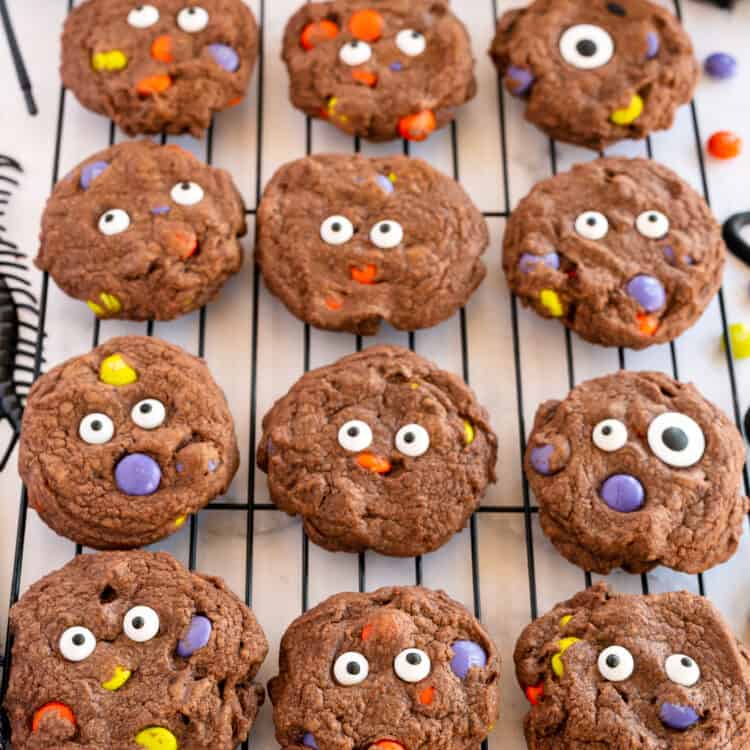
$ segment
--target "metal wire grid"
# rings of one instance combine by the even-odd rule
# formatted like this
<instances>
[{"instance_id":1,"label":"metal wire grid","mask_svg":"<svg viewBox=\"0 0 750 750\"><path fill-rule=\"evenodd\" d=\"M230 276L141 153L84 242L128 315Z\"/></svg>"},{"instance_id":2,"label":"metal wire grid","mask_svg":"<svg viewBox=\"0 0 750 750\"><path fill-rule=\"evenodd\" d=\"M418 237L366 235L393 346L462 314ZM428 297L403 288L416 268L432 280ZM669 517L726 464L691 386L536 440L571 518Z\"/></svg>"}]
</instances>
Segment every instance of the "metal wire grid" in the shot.
<instances>
[{"instance_id":1,"label":"metal wire grid","mask_svg":"<svg viewBox=\"0 0 750 750\"><path fill-rule=\"evenodd\" d=\"M534 534L536 508L532 503L528 482L522 477L522 505L483 505L471 519L469 527L471 590L474 613L481 618L482 606L478 520L481 514L510 514L523 520L530 617L538 616L537 568ZM252 606L256 512L275 511L275 506L267 502L256 502L256 473L251 469L248 473L246 500L237 502L226 500L211 504L205 511L245 511L245 601ZM255 268L252 275L249 387L250 415L248 456L254 456L257 435L259 366L260 276ZM256 216L264 179L263 174L265 71L266 0L258 0L260 36L256 109L255 206L247 210L248 216ZM524 378L518 300L511 295L510 306L517 422L521 463L525 449L526 422L524 399ZM487 220L504 220L510 215L512 202L509 170L505 94L498 81L498 106L503 211L484 211ZM25 487L21 494L15 553L11 583L10 605L18 600L21 585L27 525L28 506ZM719 293L719 308L726 353L726 363L735 420L741 430L740 404L728 332L724 291ZM35 377L41 372L47 310L49 279L45 272L41 283L40 316L33 371ZM52 172L52 186L58 181L67 91L60 88ZM310 546L306 535L301 531L301 611L307 610L310 602ZM461 371L465 381L470 382L469 337L466 312L463 308L459 313ZM710 200L696 106L693 101L690 112L703 193ZM191 516L189 523L188 567L195 570L198 547L199 516ZM573 340L570 331L565 328L564 339L568 386L572 388L576 382ZM450 145L453 177L460 179L458 125L455 121L450 127ZM303 327L303 370L308 371L311 365L311 328L306 323ZM207 310L203 307L198 318L198 355L205 355ZM359 553L357 574L359 591L367 590L367 555ZM551 175L558 171L558 149L555 141L549 141L549 165ZM212 125L205 140L205 159L209 164L213 161L214 130ZM313 153L313 127L308 117L305 127L305 153ZM678 359L675 344L669 346L672 374L679 378ZM423 582L423 560L418 556L414 561L414 583ZM98 346L101 330L100 320L94 319L91 345ZM493 23L498 14L498 0L490 0L487 21ZM6 641L4 664L10 666L11 636ZM626 353L621 348L618 353L619 368L626 367ZM645 594L649 589L649 579L644 573L641 577L641 589ZM698 575L696 584L701 594L705 593L704 576ZM109 145L115 142L116 132L114 124L110 122ZM414 350L417 334L410 332L407 337L410 348ZM3 669L2 694L6 691L9 671ZM646 141L647 156L654 156L651 138ZM674 0L676 14L682 18L681 0ZM352 146L354 153L361 150L360 139L354 138ZM590 585L593 577L588 573L582 575L582 583ZM354 344L357 351L363 347L362 337L356 337ZM151 321L146 327L147 335L154 335L154 326ZM410 154L410 144L403 141L403 153ZM746 493L750 487L746 468L744 478ZM505 680L512 680L506 664ZM68 13L74 0L66 0ZM275 27L270 33L280 33Z\"/></svg>"}]
</instances>

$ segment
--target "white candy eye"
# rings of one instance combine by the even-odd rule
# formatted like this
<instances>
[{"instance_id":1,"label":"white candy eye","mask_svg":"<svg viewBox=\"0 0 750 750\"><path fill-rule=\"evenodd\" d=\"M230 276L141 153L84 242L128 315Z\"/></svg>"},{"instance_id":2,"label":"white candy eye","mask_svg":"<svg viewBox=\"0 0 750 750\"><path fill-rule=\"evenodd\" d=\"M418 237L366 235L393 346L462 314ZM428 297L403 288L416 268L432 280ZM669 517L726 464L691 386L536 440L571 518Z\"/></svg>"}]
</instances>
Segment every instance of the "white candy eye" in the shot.
<instances>
[{"instance_id":1,"label":"white candy eye","mask_svg":"<svg viewBox=\"0 0 750 750\"><path fill-rule=\"evenodd\" d=\"M666 659L665 666L665 670L668 678L675 683L685 687L692 687L700 680L701 674L700 669L696 662L688 656L681 654L673 654Z\"/></svg>"},{"instance_id":2,"label":"white candy eye","mask_svg":"<svg viewBox=\"0 0 750 750\"><path fill-rule=\"evenodd\" d=\"M204 191L201 186L193 182L185 181L175 185L172 189L170 195L173 201L180 205L191 206L200 202L204 197Z\"/></svg>"},{"instance_id":3,"label":"white candy eye","mask_svg":"<svg viewBox=\"0 0 750 750\"><path fill-rule=\"evenodd\" d=\"M85 416L81 421L79 425L79 436L85 442L94 445L99 445L104 444L110 441L114 434L114 425L111 419L107 415L100 413L92 413Z\"/></svg>"},{"instance_id":4,"label":"white candy eye","mask_svg":"<svg viewBox=\"0 0 750 750\"><path fill-rule=\"evenodd\" d=\"M396 435L395 442L396 447L399 452L407 456L414 457L418 457L426 453L430 445L430 439L427 430L419 424L409 424L400 428Z\"/></svg>"},{"instance_id":5,"label":"white candy eye","mask_svg":"<svg viewBox=\"0 0 750 750\"><path fill-rule=\"evenodd\" d=\"M130 217L124 210L118 209L111 209L102 215L99 220L98 225L99 230L102 234L109 235L115 235L123 232L129 228L131 222Z\"/></svg>"},{"instance_id":6,"label":"white candy eye","mask_svg":"<svg viewBox=\"0 0 750 750\"><path fill-rule=\"evenodd\" d=\"M575 221L575 231L581 236L587 239L594 240L599 240L605 237L608 232L609 226L607 218L602 213L595 211L586 211L578 216Z\"/></svg>"},{"instance_id":7,"label":"white candy eye","mask_svg":"<svg viewBox=\"0 0 750 750\"><path fill-rule=\"evenodd\" d=\"M355 652L346 652L338 657L334 663L333 672L336 682L343 686L353 686L362 683L367 677L369 673L369 664L366 658L362 654Z\"/></svg>"},{"instance_id":8,"label":"white candy eye","mask_svg":"<svg viewBox=\"0 0 750 750\"><path fill-rule=\"evenodd\" d=\"M65 659L72 662L79 662L84 660L92 654L96 646L96 639L92 632L85 627L77 626L66 629L62 634L59 641L59 648L60 652Z\"/></svg>"},{"instance_id":9,"label":"white candy eye","mask_svg":"<svg viewBox=\"0 0 750 750\"><path fill-rule=\"evenodd\" d=\"M133 408L131 412L131 419L135 424L143 429L150 430L155 429L162 425L166 418L166 410L162 402L156 399L146 399L137 403Z\"/></svg>"},{"instance_id":10,"label":"white candy eye","mask_svg":"<svg viewBox=\"0 0 750 750\"><path fill-rule=\"evenodd\" d=\"M177 17L177 23L182 30L188 33L197 33L205 29L209 22L209 15L206 10L198 6L191 6L180 11Z\"/></svg>"},{"instance_id":11,"label":"white candy eye","mask_svg":"<svg viewBox=\"0 0 750 750\"><path fill-rule=\"evenodd\" d=\"M431 662L429 657L424 651L414 648L409 648L399 653L394 660L394 670L397 676L402 680L409 683L417 683L429 676L431 669Z\"/></svg>"},{"instance_id":12,"label":"white candy eye","mask_svg":"<svg viewBox=\"0 0 750 750\"><path fill-rule=\"evenodd\" d=\"M609 33L600 27L588 24L580 24L569 28L562 34L559 44L560 53L565 61L576 68L587 70L598 68L608 63L613 56L615 48L613 40Z\"/></svg>"},{"instance_id":13,"label":"white candy eye","mask_svg":"<svg viewBox=\"0 0 750 750\"><path fill-rule=\"evenodd\" d=\"M350 420L340 427L338 434L338 443L346 450L352 452L359 452L364 450L370 446L373 438L372 431L368 424L360 420Z\"/></svg>"},{"instance_id":14,"label":"white candy eye","mask_svg":"<svg viewBox=\"0 0 750 750\"><path fill-rule=\"evenodd\" d=\"M140 605L133 607L126 613L123 623L123 629L126 636L131 640L140 643L148 641L155 637L159 631L160 623L159 616L154 610L149 607Z\"/></svg>"},{"instance_id":15,"label":"white candy eye","mask_svg":"<svg viewBox=\"0 0 750 750\"><path fill-rule=\"evenodd\" d=\"M670 229L670 222L666 215L656 210L650 210L641 213L636 220L636 228L639 233L644 236L651 239L662 239L667 235Z\"/></svg>"},{"instance_id":16,"label":"white candy eye","mask_svg":"<svg viewBox=\"0 0 750 750\"><path fill-rule=\"evenodd\" d=\"M335 215L326 219L321 225L320 234L324 242L331 245L340 245L349 241L352 237L354 233L354 228L350 220L343 216Z\"/></svg>"},{"instance_id":17,"label":"white candy eye","mask_svg":"<svg viewBox=\"0 0 750 750\"><path fill-rule=\"evenodd\" d=\"M426 50L426 39L423 34L413 29L404 29L397 34L396 39L396 44L400 51L406 55L412 57L421 55Z\"/></svg>"},{"instance_id":18,"label":"white candy eye","mask_svg":"<svg viewBox=\"0 0 750 750\"><path fill-rule=\"evenodd\" d=\"M404 234L402 226L397 222L389 220L384 220L376 224L372 229L370 235L371 242L378 247L382 249L391 249L396 247L402 242Z\"/></svg>"},{"instance_id":19,"label":"white candy eye","mask_svg":"<svg viewBox=\"0 0 750 750\"><path fill-rule=\"evenodd\" d=\"M592 438L595 445L600 449L607 452L613 452L618 450L626 444L628 437L627 427L619 420L610 418L602 421L597 424L593 431Z\"/></svg>"},{"instance_id":20,"label":"white candy eye","mask_svg":"<svg viewBox=\"0 0 750 750\"><path fill-rule=\"evenodd\" d=\"M340 50L339 57L342 62L349 66L358 66L367 62L372 57L372 50L369 44L365 42L357 40L352 40L344 45Z\"/></svg>"},{"instance_id":21,"label":"white candy eye","mask_svg":"<svg viewBox=\"0 0 750 750\"><path fill-rule=\"evenodd\" d=\"M132 27L142 29L148 28L158 22L160 15L158 9L151 5L140 5L130 11L127 20Z\"/></svg>"},{"instance_id":22,"label":"white candy eye","mask_svg":"<svg viewBox=\"0 0 750 750\"><path fill-rule=\"evenodd\" d=\"M667 412L656 417L650 424L648 430L648 442L652 451L660 460L669 465L678 468L684 468L692 466L701 459L705 450L705 436L699 425L687 415L675 412Z\"/></svg>"},{"instance_id":23,"label":"white candy eye","mask_svg":"<svg viewBox=\"0 0 750 750\"><path fill-rule=\"evenodd\" d=\"M598 658L598 668L601 675L607 680L613 682L619 682L627 680L632 674L634 670L634 662L632 654L626 649L620 646L610 646L602 651Z\"/></svg>"}]
</instances>

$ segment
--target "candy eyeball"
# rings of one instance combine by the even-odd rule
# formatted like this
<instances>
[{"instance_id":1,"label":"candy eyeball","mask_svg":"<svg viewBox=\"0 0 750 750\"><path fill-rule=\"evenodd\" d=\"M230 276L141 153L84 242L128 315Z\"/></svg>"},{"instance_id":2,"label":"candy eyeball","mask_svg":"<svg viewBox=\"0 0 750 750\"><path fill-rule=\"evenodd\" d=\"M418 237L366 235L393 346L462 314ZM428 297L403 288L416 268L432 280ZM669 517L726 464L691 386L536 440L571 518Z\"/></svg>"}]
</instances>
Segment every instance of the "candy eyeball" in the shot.
<instances>
[{"instance_id":1,"label":"candy eyeball","mask_svg":"<svg viewBox=\"0 0 750 750\"><path fill-rule=\"evenodd\" d=\"M349 241L354 235L354 228L351 221L343 216L335 215L325 219L321 225L320 234L323 241L330 245L342 245Z\"/></svg>"},{"instance_id":2,"label":"candy eyeball","mask_svg":"<svg viewBox=\"0 0 750 750\"><path fill-rule=\"evenodd\" d=\"M67 661L78 662L85 660L92 654L96 646L96 638L90 630L81 626L75 626L66 629L62 634L59 641L59 649L61 654Z\"/></svg>"},{"instance_id":3,"label":"candy eyeball","mask_svg":"<svg viewBox=\"0 0 750 750\"><path fill-rule=\"evenodd\" d=\"M191 6L180 11L177 17L177 23L182 30L188 33L197 33L204 30L208 26L209 20L209 15L206 10L198 6Z\"/></svg>"},{"instance_id":4,"label":"candy eyeball","mask_svg":"<svg viewBox=\"0 0 750 750\"><path fill-rule=\"evenodd\" d=\"M602 213L595 211L586 211L578 216L575 221L575 230L578 234L586 239L593 240L598 240L602 239L607 235L609 228L608 220Z\"/></svg>"},{"instance_id":5,"label":"candy eyeball","mask_svg":"<svg viewBox=\"0 0 750 750\"><path fill-rule=\"evenodd\" d=\"M149 641L159 633L160 622L158 614L150 607L140 605L132 608L126 613L123 623L123 630L126 636L132 641L141 643Z\"/></svg>"},{"instance_id":6,"label":"candy eyeball","mask_svg":"<svg viewBox=\"0 0 750 750\"><path fill-rule=\"evenodd\" d=\"M687 415L675 412L668 412L658 416L650 423L647 436L649 445L655 456L667 465L677 468L687 468L697 463L703 456L705 449L705 436L699 425Z\"/></svg>"},{"instance_id":7,"label":"candy eyeball","mask_svg":"<svg viewBox=\"0 0 750 750\"><path fill-rule=\"evenodd\" d=\"M346 652L338 657L334 663L333 672L334 678L338 684L346 687L356 685L362 683L367 677L369 673L369 663L366 658L362 654L355 652Z\"/></svg>"},{"instance_id":8,"label":"candy eyeball","mask_svg":"<svg viewBox=\"0 0 750 750\"><path fill-rule=\"evenodd\" d=\"M112 209L101 215L98 224L98 229L102 234L110 236L125 232L129 227L131 222L129 214L121 209Z\"/></svg>"},{"instance_id":9,"label":"candy eyeball","mask_svg":"<svg viewBox=\"0 0 750 750\"><path fill-rule=\"evenodd\" d=\"M409 57L415 57L424 53L427 43L424 34L413 29L404 29L396 35L396 44L399 50Z\"/></svg>"},{"instance_id":10,"label":"candy eyeball","mask_svg":"<svg viewBox=\"0 0 750 750\"><path fill-rule=\"evenodd\" d=\"M372 55L372 49L368 43L358 40L352 40L344 45L340 50L339 55L340 60L345 64L352 67L362 65L371 59Z\"/></svg>"},{"instance_id":11,"label":"candy eyeball","mask_svg":"<svg viewBox=\"0 0 750 750\"><path fill-rule=\"evenodd\" d=\"M692 687L700 680L701 674L698 664L690 657L683 654L673 654L666 659L665 666L665 671L670 681L685 687Z\"/></svg>"},{"instance_id":12,"label":"candy eyeball","mask_svg":"<svg viewBox=\"0 0 750 750\"><path fill-rule=\"evenodd\" d=\"M399 679L409 683L416 683L421 681L428 677L431 671L431 662L429 657L424 651L414 648L410 648L402 651L397 655L394 661L394 670Z\"/></svg>"},{"instance_id":13,"label":"candy eyeball","mask_svg":"<svg viewBox=\"0 0 750 750\"><path fill-rule=\"evenodd\" d=\"M624 647L615 645L607 648L602 651L598 658L598 668L600 673L603 678L611 682L621 682L629 679L634 670L634 660L632 654Z\"/></svg>"},{"instance_id":14,"label":"candy eyeball","mask_svg":"<svg viewBox=\"0 0 750 750\"><path fill-rule=\"evenodd\" d=\"M350 420L340 427L338 434L338 441L342 448L351 452L359 452L364 450L370 446L373 439L372 430L368 424L360 420Z\"/></svg>"},{"instance_id":15,"label":"candy eyeball","mask_svg":"<svg viewBox=\"0 0 750 750\"><path fill-rule=\"evenodd\" d=\"M584 70L592 70L603 66L609 62L614 54L615 47L613 39L607 31L600 27L589 24L579 24L569 28L562 34L559 44L560 53L565 61L576 68Z\"/></svg>"},{"instance_id":16,"label":"candy eyeball","mask_svg":"<svg viewBox=\"0 0 750 750\"><path fill-rule=\"evenodd\" d=\"M639 214L636 220L636 230L643 236L652 239L662 239L669 233L670 227L670 222L666 215L656 210L649 210Z\"/></svg>"},{"instance_id":17,"label":"candy eyeball","mask_svg":"<svg viewBox=\"0 0 750 750\"><path fill-rule=\"evenodd\" d=\"M185 181L175 185L171 190L170 195L173 201L179 205L190 206L195 205L204 199L204 191L201 186L193 182Z\"/></svg>"},{"instance_id":18,"label":"candy eyeball","mask_svg":"<svg viewBox=\"0 0 750 750\"><path fill-rule=\"evenodd\" d=\"M600 449L606 452L613 452L618 450L626 444L628 437L628 433L627 428L624 423L616 419L610 418L602 421L597 424L593 431L592 438L595 445Z\"/></svg>"},{"instance_id":19,"label":"candy eyeball","mask_svg":"<svg viewBox=\"0 0 750 750\"><path fill-rule=\"evenodd\" d=\"M79 424L79 436L86 443L94 445L101 445L110 441L114 434L114 423L107 415L100 413L92 413L85 416Z\"/></svg>"},{"instance_id":20,"label":"candy eyeball","mask_svg":"<svg viewBox=\"0 0 750 750\"><path fill-rule=\"evenodd\" d=\"M398 451L404 455L411 457L418 457L426 453L430 445L430 439L427 430L419 424L407 424L399 429L396 435L395 444Z\"/></svg>"},{"instance_id":21,"label":"candy eyeball","mask_svg":"<svg viewBox=\"0 0 750 750\"><path fill-rule=\"evenodd\" d=\"M135 424L143 429L150 430L156 429L163 424L166 418L166 410L164 404L159 400L150 398L138 402L133 408L131 412L131 419Z\"/></svg>"},{"instance_id":22,"label":"candy eyeball","mask_svg":"<svg viewBox=\"0 0 750 750\"><path fill-rule=\"evenodd\" d=\"M158 9L152 5L140 5L130 11L127 18L128 24L135 28L142 29L148 28L158 22L160 15Z\"/></svg>"},{"instance_id":23,"label":"candy eyeball","mask_svg":"<svg viewBox=\"0 0 750 750\"><path fill-rule=\"evenodd\" d=\"M377 247L383 249L392 249L398 246L403 240L404 233L401 225L397 222L389 220L385 220L377 223L372 229L370 235L371 242Z\"/></svg>"}]
</instances>

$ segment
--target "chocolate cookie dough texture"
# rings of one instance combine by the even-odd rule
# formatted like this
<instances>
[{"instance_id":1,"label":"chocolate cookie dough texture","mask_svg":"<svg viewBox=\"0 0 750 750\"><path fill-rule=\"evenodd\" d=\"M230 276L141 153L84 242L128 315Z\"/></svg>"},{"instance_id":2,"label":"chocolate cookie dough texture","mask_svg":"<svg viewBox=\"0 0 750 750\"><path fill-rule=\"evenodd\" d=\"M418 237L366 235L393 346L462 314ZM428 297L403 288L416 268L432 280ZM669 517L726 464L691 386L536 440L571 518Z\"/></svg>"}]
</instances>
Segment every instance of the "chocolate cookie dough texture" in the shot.
<instances>
[{"instance_id":1,"label":"chocolate cookie dough texture","mask_svg":"<svg viewBox=\"0 0 750 750\"><path fill-rule=\"evenodd\" d=\"M750 656L745 646L738 642L719 613L707 599L685 592L645 595L614 595L601 583L561 604L526 628L515 647L516 675L532 707L525 720L526 741L530 750L734 750L750 747Z\"/></svg>"},{"instance_id":2,"label":"chocolate cookie dough texture","mask_svg":"<svg viewBox=\"0 0 750 750\"><path fill-rule=\"evenodd\" d=\"M457 108L475 96L474 60L467 30L452 12L448 0L335 0L331 2L312 2L304 5L291 17L284 34L282 54L290 75L290 97L293 105L312 117L322 117L345 132L375 141L384 141L399 138L421 141L453 120Z\"/></svg>"},{"instance_id":3,"label":"chocolate cookie dough texture","mask_svg":"<svg viewBox=\"0 0 750 750\"><path fill-rule=\"evenodd\" d=\"M147 4L139 4L131 0L87 0L73 9L67 18L62 38L62 80L84 107L110 118L129 135L145 133L189 133L199 138L210 125L213 114L239 103L246 93L258 53L258 28L252 12L242 0L155 0Z\"/></svg>"},{"instance_id":4,"label":"chocolate cookie dough texture","mask_svg":"<svg viewBox=\"0 0 750 750\"><path fill-rule=\"evenodd\" d=\"M269 684L277 740L284 750L324 749L335 750L405 750L428 747L434 750L475 750L489 733L498 716L500 663L497 649L480 623L462 606L443 593L418 587L383 588L371 593L344 593L332 597L294 621L282 639L278 675Z\"/></svg>"},{"instance_id":5,"label":"chocolate cookie dough texture","mask_svg":"<svg viewBox=\"0 0 750 750\"><path fill-rule=\"evenodd\" d=\"M524 304L542 316L557 319L585 339L596 344L640 349L674 340L697 321L720 288L727 251L719 227L704 199L668 168L646 159L604 158L575 166L571 171L540 181L520 203L508 221L504 240L503 267L509 286Z\"/></svg>"},{"instance_id":6,"label":"chocolate cookie dough texture","mask_svg":"<svg viewBox=\"0 0 750 750\"><path fill-rule=\"evenodd\" d=\"M637 574L662 565L688 573L699 573L730 558L737 549L748 501L741 493L742 471L745 458L744 441L733 423L690 384L679 383L660 373L623 371L580 384L562 401L547 401L537 412L526 453L525 470L537 500L542 529L563 556L586 570L604 574L619 566Z\"/></svg>"},{"instance_id":7,"label":"chocolate cookie dough texture","mask_svg":"<svg viewBox=\"0 0 750 750\"><path fill-rule=\"evenodd\" d=\"M413 556L439 548L466 525L490 482L494 482L498 442L489 424L487 413L465 382L408 350L393 346L376 346L306 374L265 414L257 458L259 467L267 474L271 499L285 512L303 517L305 531L313 542L333 551L355 551L372 549L386 555Z\"/></svg>"},{"instance_id":8,"label":"chocolate cookie dough texture","mask_svg":"<svg viewBox=\"0 0 750 750\"><path fill-rule=\"evenodd\" d=\"M145 546L178 530L189 516L226 491L238 467L239 457L233 421L225 398L203 361L177 347L154 338L134 336L112 339L87 354L69 360L41 376L30 391L24 416L18 467L27 488L30 505L53 530L79 543L99 549L122 549Z\"/></svg>"},{"instance_id":9,"label":"chocolate cookie dough texture","mask_svg":"<svg viewBox=\"0 0 750 750\"><path fill-rule=\"evenodd\" d=\"M84 301L98 317L137 320L170 320L197 309L216 298L225 282L241 268L243 251L238 238L247 232L243 202L228 172L208 166L177 145L159 146L147 140L118 144L90 157L56 185L44 211L37 266L48 273L68 295Z\"/></svg>"},{"instance_id":10,"label":"chocolate cookie dough texture","mask_svg":"<svg viewBox=\"0 0 750 750\"><path fill-rule=\"evenodd\" d=\"M321 155L294 161L281 168L266 187L258 213L258 241L255 256L268 286L298 318L320 328L375 335L383 319L402 331L433 326L449 317L465 304L487 272L480 259L489 242L487 223L460 185L422 161L401 156L371 159L356 155Z\"/></svg>"},{"instance_id":11,"label":"chocolate cookie dough texture","mask_svg":"<svg viewBox=\"0 0 750 750\"><path fill-rule=\"evenodd\" d=\"M624 139L642 139L653 131L671 128L676 109L690 100L699 76L699 69L690 40L677 18L669 11L646 0L536 0L525 8L508 11L500 19L490 53L509 92L526 100L525 118L553 138L596 150Z\"/></svg>"},{"instance_id":12,"label":"chocolate cookie dough texture","mask_svg":"<svg viewBox=\"0 0 750 750\"><path fill-rule=\"evenodd\" d=\"M253 681L268 651L266 637L251 611L217 578L191 573L166 553L118 552L80 555L67 565L33 585L12 609L13 657L5 705L11 723L13 747L19 750L108 750L232 750L245 739L264 699L264 689Z\"/></svg>"}]
</instances>

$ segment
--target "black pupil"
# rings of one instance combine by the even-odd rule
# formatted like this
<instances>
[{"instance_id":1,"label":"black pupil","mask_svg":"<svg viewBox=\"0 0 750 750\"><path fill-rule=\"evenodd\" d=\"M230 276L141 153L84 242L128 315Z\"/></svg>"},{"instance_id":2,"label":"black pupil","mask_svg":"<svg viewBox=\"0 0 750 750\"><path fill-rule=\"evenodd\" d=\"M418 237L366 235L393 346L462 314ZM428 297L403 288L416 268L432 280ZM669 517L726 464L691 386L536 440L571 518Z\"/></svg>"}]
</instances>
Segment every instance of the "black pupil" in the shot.
<instances>
[{"instance_id":1,"label":"black pupil","mask_svg":"<svg viewBox=\"0 0 750 750\"><path fill-rule=\"evenodd\" d=\"M186 191L190 189L190 183L188 182L183 182L181 185L181 189Z\"/></svg>"},{"instance_id":2,"label":"black pupil","mask_svg":"<svg viewBox=\"0 0 750 750\"><path fill-rule=\"evenodd\" d=\"M619 666L620 662L619 657L614 654L611 654L607 656L606 662L609 667L613 669Z\"/></svg>"},{"instance_id":3,"label":"black pupil","mask_svg":"<svg viewBox=\"0 0 750 750\"><path fill-rule=\"evenodd\" d=\"M681 663L684 667L689 668L693 666L692 660L688 657L684 657L681 659Z\"/></svg>"},{"instance_id":4,"label":"black pupil","mask_svg":"<svg viewBox=\"0 0 750 750\"><path fill-rule=\"evenodd\" d=\"M144 414L149 414L152 410L152 405L149 403L144 403L140 405L140 412Z\"/></svg>"},{"instance_id":5,"label":"black pupil","mask_svg":"<svg viewBox=\"0 0 750 750\"><path fill-rule=\"evenodd\" d=\"M411 35L413 39L418 39L421 37L421 33L417 31L412 31L412 33Z\"/></svg>"},{"instance_id":6,"label":"black pupil","mask_svg":"<svg viewBox=\"0 0 750 750\"><path fill-rule=\"evenodd\" d=\"M657 222L658 220L658 216L655 214L650 214L648 218L649 221L653 223Z\"/></svg>"},{"instance_id":7,"label":"black pupil","mask_svg":"<svg viewBox=\"0 0 750 750\"><path fill-rule=\"evenodd\" d=\"M111 222L114 218L114 214L110 213L109 213L105 215L105 222Z\"/></svg>"},{"instance_id":8,"label":"black pupil","mask_svg":"<svg viewBox=\"0 0 750 750\"><path fill-rule=\"evenodd\" d=\"M406 661L410 664L414 666L420 664L422 660L421 655L415 652L410 652L406 657Z\"/></svg>"},{"instance_id":9,"label":"black pupil","mask_svg":"<svg viewBox=\"0 0 750 750\"><path fill-rule=\"evenodd\" d=\"M351 437L357 437L359 434L359 428L355 426L351 426L347 431L347 434Z\"/></svg>"},{"instance_id":10,"label":"black pupil","mask_svg":"<svg viewBox=\"0 0 750 750\"><path fill-rule=\"evenodd\" d=\"M614 429L609 425L607 425L602 428L602 434L606 436L610 435L612 433L612 429Z\"/></svg>"},{"instance_id":11,"label":"black pupil","mask_svg":"<svg viewBox=\"0 0 750 750\"><path fill-rule=\"evenodd\" d=\"M360 664L356 662L352 661L348 663L346 668L348 673L352 675L358 675L361 670Z\"/></svg>"},{"instance_id":12,"label":"black pupil","mask_svg":"<svg viewBox=\"0 0 750 750\"><path fill-rule=\"evenodd\" d=\"M407 432L404 436L404 441L407 443L412 443L416 440L414 433L410 432Z\"/></svg>"},{"instance_id":13,"label":"black pupil","mask_svg":"<svg viewBox=\"0 0 750 750\"><path fill-rule=\"evenodd\" d=\"M77 633L79 634L74 635L72 639L73 644L77 646L82 646L85 642L85 638L83 634Z\"/></svg>"},{"instance_id":14,"label":"black pupil","mask_svg":"<svg viewBox=\"0 0 750 750\"><path fill-rule=\"evenodd\" d=\"M589 39L582 39L577 43L576 48L581 55L585 57L590 57L594 55L597 51L597 47L595 42Z\"/></svg>"},{"instance_id":15,"label":"black pupil","mask_svg":"<svg viewBox=\"0 0 750 750\"><path fill-rule=\"evenodd\" d=\"M626 11L624 7L618 3L612 2L607 5L607 9L612 13L619 16L623 17L626 15Z\"/></svg>"},{"instance_id":16,"label":"black pupil","mask_svg":"<svg viewBox=\"0 0 750 750\"><path fill-rule=\"evenodd\" d=\"M145 622L143 618L144 617L138 616L132 619L132 626L136 629L140 629L144 627L145 623Z\"/></svg>"},{"instance_id":17,"label":"black pupil","mask_svg":"<svg viewBox=\"0 0 750 750\"><path fill-rule=\"evenodd\" d=\"M592 227L596 225L597 221L598 220L594 217L589 217L587 220L587 225Z\"/></svg>"},{"instance_id":18,"label":"black pupil","mask_svg":"<svg viewBox=\"0 0 750 750\"><path fill-rule=\"evenodd\" d=\"M192 15L196 13L196 12L195 8L192 7L188 9L188 13Z\"/></svg>"},{"instance_id":19,"label":"black pupil","mask_svg":"<svg viewBox=\"0 0 750 750\"><path fill-rule=\"evenodd\" d=\"M99 431L101 430L103 426L101 421L99 420L93 420L91 424L91 429L94 431Z\"/></svg>"},{"instance_id":20,"label":"black pupil","mask_svg":"<svg viewBox=\"0 0 750 750\"><path fill-rule=\"evenodd\" d=\"M391 231L391 225L387 223L383 223L385 224L381 224L380 229L381 233L385 234Z\"/></svg>"},{"instance_id":21,"label":"black pupil","mask_svg":"<svg viewBox=\"0 0 750 750\"><path fill-rule=\"evenodd\" d=\"M665 445L671 450L677 452L685 450L687 447L689 442L688 437L684 431L677 427L668 427L662 434L662 439Z\"/></svg>"},{"instance_id":22,"label":"black pupil","mask_svg":"<svg viewBox=\"0 0 750 750\"><path fill-rule=\"evenodd\" d=\"M341 231L342 227L340 223L336 222L332 224L331 228L333 232L337 232Z\"/></svg>"}]
</instances>

